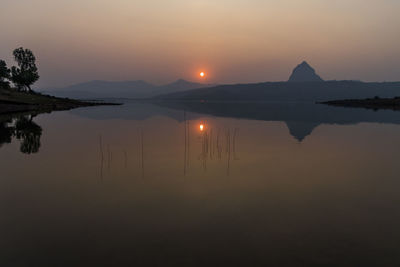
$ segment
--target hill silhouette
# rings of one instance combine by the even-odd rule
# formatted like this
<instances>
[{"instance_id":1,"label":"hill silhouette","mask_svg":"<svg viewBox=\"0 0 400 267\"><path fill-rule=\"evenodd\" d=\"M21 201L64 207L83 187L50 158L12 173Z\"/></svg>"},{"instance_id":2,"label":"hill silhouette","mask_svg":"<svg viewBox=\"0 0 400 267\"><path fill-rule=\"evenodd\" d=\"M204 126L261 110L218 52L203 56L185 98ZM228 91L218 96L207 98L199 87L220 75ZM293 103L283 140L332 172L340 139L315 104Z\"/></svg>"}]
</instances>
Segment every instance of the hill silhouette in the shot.
<instances>
[{"instance_id":1,"label":"hill silhouette","mask_svg":"<svg viewBox=\"0 0 400 267\"><path fill-rule=\"evenodd\" d=\"M160 94L166 94L174 92L181 92L189 90L212 86L210 85L191 82L181 79L169 84L158 86L141 80L133 81L105 81L97 80L73 85L68 87L50 90L45 90L44 92L53 96L75 98L79 99L96 98L144 98L153 97Z\"/></svg>"},{"instance_id":2,"label":"hill silhouette","mask_svg":"<svg viewBox=\"0 0 400 267\"><path fill-rule=\"evenodd\" d=\"M246 84L211 85L191 82L181 79L169 84L158 86L151 84L141 80L137 81L125 81L121 82L103 81L94 81L83 83L60 89L46 91L49 95L82 99L103 98L131 98L135 99L146 98L154 98L168 100L240 101L308 101L312 102L319 101L328 101L340 99L349 99L372 98L377 96L390 98L400 96L400 82L386 82L382 83L376 82L369 83L358 81L324 81L305 60L295 68L288 82L270 82Z\"/></svg>"},{"instance_id":3,"label":"hill silhouette","mask_svg":"<svg viewBox=\"0 0 400 267\"><path fill-rule=\"evenodd\" d=\"M326 82L272 82L252 84L223 85L219 86L163 95L156 97L159 99L168 100L227 101L282 101L290 102L297 101L306 101L310 102L321 101L326 101L340 99L346 99L369 98L377 96L382 97L395 97L400 95L400 82L380 83L368 83L352 81L330 81Z\"/></svg>"},{"instance_id":4,"label":"hill silhouette","mask_svg":"<svg viewBox=\"0 0 400 267\"><path fill-rule=\"evenodd\" d=\"M157 98L167 100L175 100L230 101L308 101L312 102L319 101L327 101L341 99L351 99L379 97L393 97L400 96L400 82L387 82L381 83L377 82L367 83L359 81L324 81L305 60L295 68L288 82L270 82L247 84L240 84L222 85L179 92L157 96Z\"/></svg>"},{"instance_id":5,"label":"hill silhouette","mask_svg":"<svg viewBox=\"0 0 400 267\"><path fill-rule=\"evenodd\" d=\"M289 82L322 82L323 80L320 76L316 74L315 70L305 61L304 61L300 64L294 69L292 74L289 79Z\"/></svg>"},{"instance_id":6,"label":"hill silhouette","mask_svg":"<svg viewBox=\"0 0 400 267\"><path fill-rule=\"evenodd\" d=\"M176 92L182 92L200 88L206 88L214 85L196 83L187 81L183 79L179 79L179 80L169 84L156 87L151 93L152 96L169 93Z\"/></svg>"}]
</instances>

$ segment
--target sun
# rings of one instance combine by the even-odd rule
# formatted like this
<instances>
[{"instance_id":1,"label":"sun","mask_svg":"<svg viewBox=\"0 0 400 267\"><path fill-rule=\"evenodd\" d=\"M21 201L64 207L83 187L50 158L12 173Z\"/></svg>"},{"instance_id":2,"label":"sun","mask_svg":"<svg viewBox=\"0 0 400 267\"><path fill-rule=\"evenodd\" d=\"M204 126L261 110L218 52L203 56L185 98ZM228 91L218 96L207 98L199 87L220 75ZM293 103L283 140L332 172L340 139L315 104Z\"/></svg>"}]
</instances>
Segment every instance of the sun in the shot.
<instances>
[{"instance_id":1,"label":"sun","mask_svg":"<svg viewBox=\"0 0 400 267\"><path fill-rule=\"evenodd\" d=\"M200 77L204 78L206 74L204 72L200 72L199 76L200 74Z\"/></svg>"}]
</instances>

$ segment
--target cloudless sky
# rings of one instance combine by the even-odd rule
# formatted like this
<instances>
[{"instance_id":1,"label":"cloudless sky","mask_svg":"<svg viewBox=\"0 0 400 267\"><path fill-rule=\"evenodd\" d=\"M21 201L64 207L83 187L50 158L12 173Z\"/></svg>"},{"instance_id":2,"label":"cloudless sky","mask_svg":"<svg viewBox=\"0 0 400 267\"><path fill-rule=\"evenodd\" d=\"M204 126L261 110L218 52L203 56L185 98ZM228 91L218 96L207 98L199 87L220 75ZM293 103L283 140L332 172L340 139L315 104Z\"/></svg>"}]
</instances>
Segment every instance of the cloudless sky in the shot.
<instances>
[{"instance_id":1,"label":"cloudless sky","mask_svg":"<svg viewBox=\"0 0 400 267\"><path fill-rule=\"evenodd\" d=\"M287 80L293 68L306 59L324 79L350 79L370 81L400 80L400 0L175 0L0 0L0 58L6 60L9 65L13 63L11 55L13 49L22 46L32 49L37 57L41 77L38 87L59 87L79 82L97 79L106 80L134 80L141 79L158 84L172 81L179 78L200 81L198 74L202 70L208 74L206 82L215 83L236 83Z\"/></svg>"}]
</instances>

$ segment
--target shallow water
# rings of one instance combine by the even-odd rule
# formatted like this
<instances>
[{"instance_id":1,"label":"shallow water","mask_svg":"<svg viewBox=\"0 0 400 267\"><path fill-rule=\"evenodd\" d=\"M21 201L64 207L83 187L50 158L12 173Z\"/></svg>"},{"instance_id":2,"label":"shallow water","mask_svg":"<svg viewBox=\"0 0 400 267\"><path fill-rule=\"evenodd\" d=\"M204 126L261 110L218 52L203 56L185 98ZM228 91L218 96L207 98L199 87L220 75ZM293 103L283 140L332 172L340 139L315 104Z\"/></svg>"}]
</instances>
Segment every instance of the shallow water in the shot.
<instances>
[{"instance_id":1,"label":"shallow water","mask_svg":"<svg viewBox=\"0 0 400 267\"><path fill-rule=\"evenodd\" d=\"M400 114L392 111L374 111L328 107L306 104L260 104L263 111L233 105L216 111L215 106L154 105L127 101L125 106L87 108L28 117L19 139L14 134L0 146L0 266L321 266L396 266L400 264L400 215L400 167L398 155L400 148ZM15 117L4 126L17 128ZM36 129L33 135L28 129Z\"/></svg>"}]
</instances>

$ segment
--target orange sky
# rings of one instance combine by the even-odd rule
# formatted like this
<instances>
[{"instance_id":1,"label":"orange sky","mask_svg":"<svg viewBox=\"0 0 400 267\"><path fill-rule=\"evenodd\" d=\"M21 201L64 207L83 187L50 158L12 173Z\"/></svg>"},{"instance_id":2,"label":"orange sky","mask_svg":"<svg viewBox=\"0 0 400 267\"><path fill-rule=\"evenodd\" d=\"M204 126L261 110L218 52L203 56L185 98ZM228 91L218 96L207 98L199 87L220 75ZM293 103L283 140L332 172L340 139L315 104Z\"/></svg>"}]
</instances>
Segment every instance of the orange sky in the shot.
<instances>
[{"instance_id":1,"label":"orange sky","mask_svg":"<svg viewBox=\"0 0 400 267\"><path fill-rule=\"evenodd\" d=\"M114 80L131 80L142 79L155 83L169 82L179 78L200 81L198 73L204 70L207 74L207 82L216 83L258 82L286 80L294 66L306 59L324 79L355 79L369 81L400 80L400 1L396 0L240 0L61 0L3 0L0 12L0 58L12 63L10 55L14 47L23 46L32 49L37 56L41 79L38 83L39 87L62 86L93 79Z\"/></svg>"}]
</instances>

